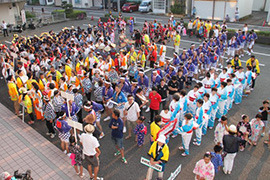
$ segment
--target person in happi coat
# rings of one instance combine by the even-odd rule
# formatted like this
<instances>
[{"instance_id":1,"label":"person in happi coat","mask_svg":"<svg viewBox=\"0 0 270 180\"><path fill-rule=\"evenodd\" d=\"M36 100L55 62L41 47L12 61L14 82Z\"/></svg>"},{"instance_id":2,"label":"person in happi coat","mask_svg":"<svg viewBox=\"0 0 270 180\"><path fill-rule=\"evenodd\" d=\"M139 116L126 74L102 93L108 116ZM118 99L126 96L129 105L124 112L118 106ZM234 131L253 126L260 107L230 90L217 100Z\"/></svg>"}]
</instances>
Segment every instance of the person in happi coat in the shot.
<instances>
[{"instance_id":1,"label":"person in happi coat","mask_svg":"<svg viewBox=\"0 0 270 180\"><path fill-rule=\"evenodd\" d=\"M150 164L153 165L158 164L162 166L162 171L160 172L158 172L158 178L163 179L163 177L165 166L169 159L169 148L167 144L166 143L166 139L165 135L160 135L157 140L158 141L153 142L153 143L150 148L148 154L151 158L150 160ZM150 166L147 171L146 180L151 180L152 178L153 173L154 169L153 170Z\"/></svg>"}]
</instances>

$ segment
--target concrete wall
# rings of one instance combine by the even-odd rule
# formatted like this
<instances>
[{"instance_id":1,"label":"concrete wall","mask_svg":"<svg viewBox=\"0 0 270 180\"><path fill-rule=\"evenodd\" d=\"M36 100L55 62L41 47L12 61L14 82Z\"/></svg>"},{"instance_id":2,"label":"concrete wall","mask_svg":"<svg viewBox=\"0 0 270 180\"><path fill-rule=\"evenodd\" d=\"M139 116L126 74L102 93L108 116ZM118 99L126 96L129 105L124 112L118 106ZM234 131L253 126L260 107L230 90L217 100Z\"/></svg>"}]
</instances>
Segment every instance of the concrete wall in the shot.
<instances>
[{"instance_id":1,"label":"concrete wall","mask_svg":"<svg viewBox=\"0 0 270 180\"><path fill-rule=\"evenodd\" d=\"M216 0L214 9L215 9L214 15L214 19L217 20L223 20L227 14L228 14L231 20L234 20L235 16L235 11L236 7L239 7L240 18L248 15L252 13L253 0L237 0L227 0L228 1L222 0ZM194 6L196 7L197 11L197 16L204 19L212 19L213 9L213 4L214 4L213 0L194 0Z\"/></svg>"},{"instance_id":2,"label":"concrete wall","mask_svg":"<svg viewBox=\"0 0 270 180\"><path fill-rule=\"evenodd\" d=\"M4 3L0 5L0 20L2 24L3 19L6 23L11 24L15 24L15 18L14 13L17 9L17 7L13 7L12 4L13 3Z\"/></svg>"},{"instance_id":3,"label":"concrete wall","mask_svg":"<svg viewBox=\"0 0 270 180\"><path fill-rule=\"evenodd\" d=\"M194 2L194 6L195 6L197 11L197 15L195 15L201 18L207 19L211 19L212 17L213 6L213 2L211 1L203 1L195 0Z\"/></svg>"},{"instance_id":4,"label":"concrete wall","mask_svg":"<svg viewBox=\"0 0 270 180\"><path fill-rule=\"evenodd\" d=\"M265 1L266 1L266 5L264 11L268 12L269 8L270 0L254 0L253 3L253 5L252 10L255 11L261 11L263 9Z\"/></svg>"},{"instance_id":5,"label":"concrete wall","mask_svg":"<svg viewBox=\"0 0 270 180\"><path fill-rule=\"evenodd\" d=\"M253 1L253 0L239 0L238 1L239 12L240 18L251 14L252 13ZM258 1L256 0L254 0L254 1Z\"/></svg>"},{"instance_id":6,"label":"concrete wall","mask_svg":"<svg viewBox=\"0 0 270 180\"><path fill-rule=\"evenodd\" d=\"M81 8L89 8L93 6L93 0L72 0L72 3L74 7ZM97 7L101 6L102 2L102 0L94 0L94 6ZM80 1L79 2L81 3L74 3L76 2ZM88 5L86 6L85 4L87 3Z\"/></svg>"}]
</instances>

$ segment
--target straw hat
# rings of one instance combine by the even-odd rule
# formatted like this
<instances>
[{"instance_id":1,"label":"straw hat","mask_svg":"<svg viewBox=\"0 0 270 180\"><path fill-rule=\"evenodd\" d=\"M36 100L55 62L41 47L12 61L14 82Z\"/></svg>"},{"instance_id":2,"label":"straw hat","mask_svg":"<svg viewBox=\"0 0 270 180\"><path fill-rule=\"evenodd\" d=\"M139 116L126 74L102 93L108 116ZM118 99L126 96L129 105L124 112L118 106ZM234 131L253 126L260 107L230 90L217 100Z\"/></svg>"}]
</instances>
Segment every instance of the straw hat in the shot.
<instances>
[{"instance_id":1,"label":"straw hat","mask_svg":"<svg viewBox=\"0 0 270 180\"><path fill-rule=\"evenodd\" d=\"M98 49L102 49L101 50L105 48L105 45L103 43L99 45L98 48Z\"/></svg>"},{"instance_id":2,"label":"straw hat","mask_svg":"<svg viewBox=\"0 0 270 180\"><path fill-rule=\"evenodd\" d=\"M233 133L237 133L237 129L235 125L230 125L228 129L228 131Z\"/></svg>"},{"instance_id":3,"label":"straw hat","mask_svg":"<svg viewBox=\"0 0 270 180\"><path fill-rule=\"evenodd\" d=\"M93 133L95 131L95 127L93 125L89 124L84 127L84 131L87 133Z\"/></svg>"},{"instance_id":4,"label":"straw hat","mask_svg":"<svg viewBox=\"0 0 270 180\"><path fill-rule=\"evenodd\" d=\"M108 52L112 49L108 46L106 46L104 49L104 51Z\"/></svg>"}]
</instances>

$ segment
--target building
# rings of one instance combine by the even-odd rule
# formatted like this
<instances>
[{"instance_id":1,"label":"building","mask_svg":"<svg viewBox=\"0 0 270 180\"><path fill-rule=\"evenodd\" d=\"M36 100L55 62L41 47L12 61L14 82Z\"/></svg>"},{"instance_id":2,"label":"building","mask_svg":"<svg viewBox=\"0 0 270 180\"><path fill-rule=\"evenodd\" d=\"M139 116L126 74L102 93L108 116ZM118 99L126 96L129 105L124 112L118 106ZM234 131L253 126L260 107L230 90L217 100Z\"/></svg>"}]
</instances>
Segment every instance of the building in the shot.
<instances>
[{"instance_id":1,"label":"building","mask_svg":"<svg viewBox=\"0 0 270 180\"><path fill-rule=\"evenodd\" d=\"M241 18L249 15L252 13L253 5L253 0L193 0L193 4L196 9L196 16L197 16L203 19L205 19L224 20L227 15L229 16L230 20L234 20L235 18L235 13L237 6L239 10L239 17ZM256 2L260 0L255 0Z\"/></svg>"},{"instance_id":2,"label":"building","mask_svg":"<svg viewBox=\"0 0 270 180\"><path fill-rule=\"evenodd\" d=\"M26 21L25 16L24 6L26 2L26 0L0 0L0 20L2 24L3 19L6 23L10 24L14 24L13 25L17 24L17 20L20 19L21 19L22 22L24 22Z\"/></svg>"},{"instance_id":3,"label":"building","mask_svg":"<svg viewBox=\"0 0 270 180\"><path fill-rule=\"evenodd\" d=\"M252 10L255 11L263 11L268 12L270 7L270 0L254 0L253 5L253 6Z\"/></svg>"},{"instance_id":4,"label":"building","mask_svg":"<svg viewBox=\"0 0 270 180\"><path fill-rule=\"evenodd\" d=\"M102 2L106 0L71 0L69 1L73 3L70 3L74 6L72 7L81 8L85 8L96 7L100 7L102 6Z\"/></svg>"}]
</instances>

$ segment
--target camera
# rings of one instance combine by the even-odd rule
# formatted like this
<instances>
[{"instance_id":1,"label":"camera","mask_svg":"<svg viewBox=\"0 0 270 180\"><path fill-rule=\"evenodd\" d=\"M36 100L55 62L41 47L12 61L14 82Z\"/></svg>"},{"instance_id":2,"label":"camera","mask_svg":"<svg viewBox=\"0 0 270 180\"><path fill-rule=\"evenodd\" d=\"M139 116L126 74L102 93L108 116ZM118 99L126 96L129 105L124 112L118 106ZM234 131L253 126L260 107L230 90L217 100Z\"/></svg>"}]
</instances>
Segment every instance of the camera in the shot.
<instances>
[{"instance_id":1,"label":"camera","mask_svg":"<svg viewBox=\"0 0 270 180\"><path fill-rule=\"evenodd\" d=\"M28 180L33 180L33 178L31 176L31 170L28 170L24 173L19 173L17 169L14 173L14 177L17 179Z\"/></svg>"}]
</instances>

